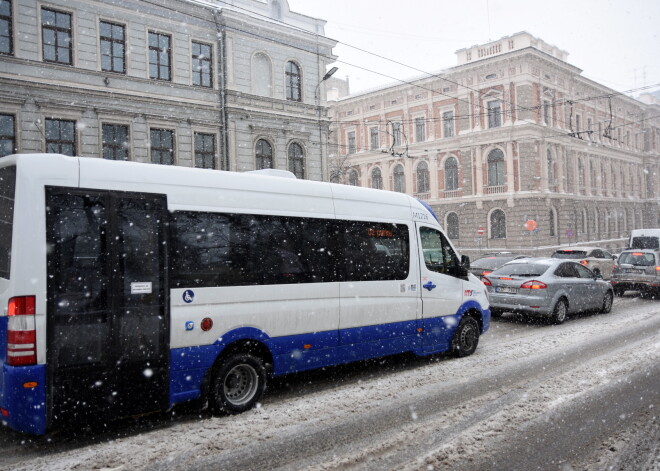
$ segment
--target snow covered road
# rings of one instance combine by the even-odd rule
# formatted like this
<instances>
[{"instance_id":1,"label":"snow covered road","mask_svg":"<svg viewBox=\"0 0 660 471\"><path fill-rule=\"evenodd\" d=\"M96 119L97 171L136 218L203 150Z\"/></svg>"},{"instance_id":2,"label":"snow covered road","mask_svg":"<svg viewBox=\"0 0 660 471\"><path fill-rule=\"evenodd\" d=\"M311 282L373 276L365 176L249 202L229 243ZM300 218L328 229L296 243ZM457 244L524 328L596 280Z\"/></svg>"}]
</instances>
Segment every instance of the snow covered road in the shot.
<instances>
[{"instance_id":1,"label":"snow covered road","mask_svg":"<svg viewBox=\"0 0 660 471\"><path fill-rule=\"evenodd\" d=\"M612 313L583 315L557 327L531 323L509 316L494 321L474 355L463 359L440 357L421 359L403 356L293 376L273 383L260 408L238 416L216 417L187 408L177 409L171 414L119 422L102 432L58 433L38 440L0 429L0 470L57 470L334 469L468 470L485 469L639 469L660 470L660 443L658 412L660 405L660 302L628 296L616 299Z\"/></svg>"}]
</instances>

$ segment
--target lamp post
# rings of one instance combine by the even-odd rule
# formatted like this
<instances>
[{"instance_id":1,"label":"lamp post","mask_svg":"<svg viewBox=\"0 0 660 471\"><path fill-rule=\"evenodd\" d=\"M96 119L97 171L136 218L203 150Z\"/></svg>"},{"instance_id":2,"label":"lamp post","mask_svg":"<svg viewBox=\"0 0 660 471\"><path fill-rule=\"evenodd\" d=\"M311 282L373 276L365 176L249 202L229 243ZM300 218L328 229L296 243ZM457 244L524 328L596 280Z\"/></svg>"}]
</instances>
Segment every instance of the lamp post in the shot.
<instances>
[{"instance_id":1,"label":"lamp post","mask_svg":"<svg viewBox=\"0 0 660 471\"><path fill-rule=\"evenodd\" d=\"M319 132L319 147L321 160L322 170L322 180L325 181L327 180L327 169L328 165L326 161L327 156L324 156L323 147L321 116L321 112L320 99L319 92L321 84L333 75L338 69L337 67L333 67L326 72L317 85L315 89L315 101L317 112L317 117Z\"/></svg>"}]
</instances>

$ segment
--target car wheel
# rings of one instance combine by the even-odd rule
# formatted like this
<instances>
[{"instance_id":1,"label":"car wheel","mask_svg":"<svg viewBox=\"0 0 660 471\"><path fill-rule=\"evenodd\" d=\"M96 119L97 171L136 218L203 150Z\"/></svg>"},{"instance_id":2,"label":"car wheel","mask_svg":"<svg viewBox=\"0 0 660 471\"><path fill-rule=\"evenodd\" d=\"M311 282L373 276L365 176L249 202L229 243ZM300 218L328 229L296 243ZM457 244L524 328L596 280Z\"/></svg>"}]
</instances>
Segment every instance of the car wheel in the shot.
<instances>
[{"instance_id":1,"label":"car wheel","mask_svg":"<svg viewBox=\"0 0 660 471\"><path fill-rule=\"evenodd\" d=\"M453 335L451 343L451 350L452 354L458 357L463 357L471 355L476 349L478 344L480 332L479 331L479 326L476 320L469 316L464 316L461 320Z\"/></svg>"},{"instance_id":2,"label":"car wheel","mask_svg":"<svg viewBox=\"0 0 660 471\"><path fill-rule=\"evenodd\" d=\"M564 323L567 317L568 311L568 306L566 300L560 299L556 304L553 310L551 318L551 323L558 325Z\"/></svg>"},{"instance_id":3,"label":"car wheel","mask_svg":"<svg viewBox=\"0 0 660 471\"><path fill-rule=\"evenodd\" d=\"M236 354L228 357L216 367L212 379L210 390L210 398L216 412L235 414L249 410L256 404L263 394L266 384L266 371L261 359L248 354Z\"/></svg>"},{"instance_id":4,"label":"car wheel","mask_svg":"<svg viewBox=\"0 0 660 471\"><path fill-rule=\"evenodd\" d=\"M499 309L491 308L491 317L494 318L498 318L502 316L503 315L503 311Z\"/></svg>"},{"instance_id":5,"label":"car wheel","mask_svg":"<svg viewBox=\"0 0 660 471\"><path fill-rule=\"evenodd\" d=\"M611 312L613 301L613 294L612 292L608 290L605 295L602 306L600 310L601 313L607 313Z\"/></svg>"}]
</instances>

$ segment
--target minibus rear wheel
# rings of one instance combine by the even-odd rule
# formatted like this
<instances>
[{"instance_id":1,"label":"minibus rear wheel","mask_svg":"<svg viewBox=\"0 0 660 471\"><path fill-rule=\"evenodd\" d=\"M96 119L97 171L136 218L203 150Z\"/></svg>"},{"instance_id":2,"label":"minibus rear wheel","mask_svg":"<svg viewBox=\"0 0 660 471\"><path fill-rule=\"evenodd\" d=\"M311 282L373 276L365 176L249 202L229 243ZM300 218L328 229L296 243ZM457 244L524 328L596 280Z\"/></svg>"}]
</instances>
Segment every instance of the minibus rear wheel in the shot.
<instances>
[{"instance_id":1,"label":"minibus rear wheel","mask_svg":"<svg viewBox=\"0 0 660 471\"><path fill-rule=\"evenodd\" d=\"M463 357L468 356L475 352L478 344L480 332L478 322L472 317L466 315L461 320L453 335L451 345L451 350L452 354L458 357Z\"/></svg>"},{"instance_id":2,"label":"minibus rear wheel","mask_svg":"<svg viewBox=\"0 0 660 471\"><path fill-rule=\"evenodd\" d=\"M267 374L262 361L257 357L244 353L238 353L229 356L216 366L210 386L210 398L216 412L231 414L238 414L253 408L260 399L265 389Z\"/></svg>"}]
</instances>

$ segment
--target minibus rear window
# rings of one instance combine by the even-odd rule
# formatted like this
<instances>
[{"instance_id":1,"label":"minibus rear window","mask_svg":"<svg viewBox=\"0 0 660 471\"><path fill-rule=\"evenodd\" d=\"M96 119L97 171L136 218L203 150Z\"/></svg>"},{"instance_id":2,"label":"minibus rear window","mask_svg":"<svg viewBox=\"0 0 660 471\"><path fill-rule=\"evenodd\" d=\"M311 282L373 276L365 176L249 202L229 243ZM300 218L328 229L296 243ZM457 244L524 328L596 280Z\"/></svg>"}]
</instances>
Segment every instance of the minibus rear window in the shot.
<instances>
[{"instance_id":1,"label":"minibus rear window","mask_svg":"<svg viewBox=\"0 0 660 471\"><path fill-rule=\"evenodd\" d=\"M10 269L12 242L12 234L14 207L16 172L16 166L0 168L0 278L9 279L10 273Z\"/></svg>"}]
</instances>

